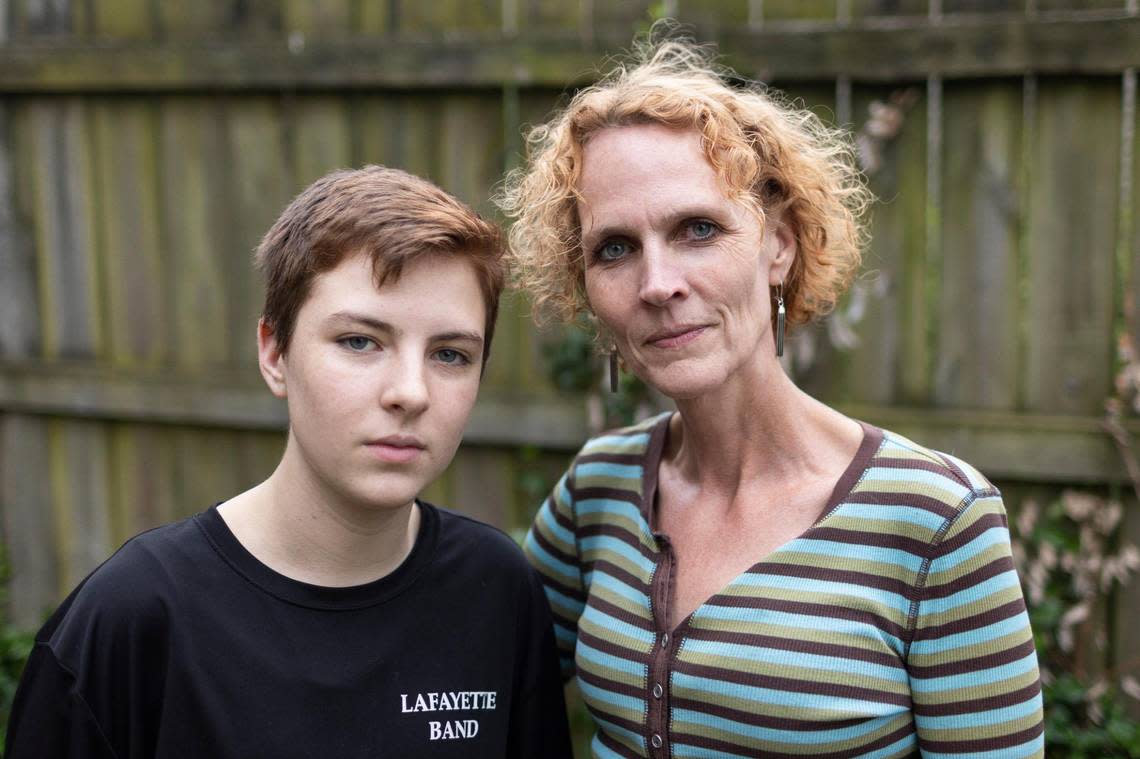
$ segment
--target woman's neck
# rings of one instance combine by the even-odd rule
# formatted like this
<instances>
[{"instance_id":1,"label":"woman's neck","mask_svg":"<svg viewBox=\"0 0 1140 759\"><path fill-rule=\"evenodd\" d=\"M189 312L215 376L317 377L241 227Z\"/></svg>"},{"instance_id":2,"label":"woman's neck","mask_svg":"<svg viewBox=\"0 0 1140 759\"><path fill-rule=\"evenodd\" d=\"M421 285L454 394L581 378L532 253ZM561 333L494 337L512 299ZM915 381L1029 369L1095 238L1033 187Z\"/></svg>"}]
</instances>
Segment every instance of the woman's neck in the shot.
<instances>
[{"instance_id":1,"label":"woman's neck","mask_svg":"<svg viewBox=\"0 0 1140 759\"><path fill-rule=\"evenodd\" d=\"M737 492L744 483L760 480L779 481L803 476L807 472L834 466L833 458L820 449L838 450L837 455L853 454L862 438L862 431L858 424L814 399L794 385L779 365L773 362L764 372L753 372L756 376L745 376L744 371L713 392L697 397L675 401L679 412L670 422L669 439L663 458L677 475L692 483L729 494Z\"/></svg>"}]
</instances>

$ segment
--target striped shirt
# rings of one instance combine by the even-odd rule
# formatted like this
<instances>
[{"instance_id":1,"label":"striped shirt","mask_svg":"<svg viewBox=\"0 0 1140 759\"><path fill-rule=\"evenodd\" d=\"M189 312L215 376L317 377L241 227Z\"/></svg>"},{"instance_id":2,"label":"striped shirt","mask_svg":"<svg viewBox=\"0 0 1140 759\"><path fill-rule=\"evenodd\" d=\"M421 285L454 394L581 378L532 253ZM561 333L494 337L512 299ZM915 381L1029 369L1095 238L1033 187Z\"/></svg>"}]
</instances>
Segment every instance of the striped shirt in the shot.
<instances>
[{"instance_id":1,"label":"striped shirt","mask_svg":"<svg viewBox=\"0 0 1140 759\"><path fill-rule=\"evenodd\" d=\"M664 624L674 558L667 537L652 530L650 518L669 414L588 441L539 511L524 548L543 577L554 614L564 677L574 675L598 728L591 747L594 757L989 757L1005 759L1043 755L1043 720L1037 659L1020 586L1012 561L1006 519L999 492L975 469L951 456L927 450L897 435L864 425L864 441L817 523L732 580L671 631Z\"/></svg>"}]
</instances>

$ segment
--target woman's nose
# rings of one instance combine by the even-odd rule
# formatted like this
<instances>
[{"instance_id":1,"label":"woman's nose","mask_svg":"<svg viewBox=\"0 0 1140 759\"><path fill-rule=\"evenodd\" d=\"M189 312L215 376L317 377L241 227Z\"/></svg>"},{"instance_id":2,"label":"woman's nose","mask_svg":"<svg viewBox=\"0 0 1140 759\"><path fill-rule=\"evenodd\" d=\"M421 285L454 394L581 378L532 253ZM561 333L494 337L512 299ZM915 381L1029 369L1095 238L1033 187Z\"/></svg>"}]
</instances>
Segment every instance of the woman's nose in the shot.
<instances>
[{"instance_id":1,"label":"woman's nose","mask_svg":"<svg viewBox=\"0 0 1140 759\"><path fill-rule=\"evenodd\" d=\"M645 302L655 306L661 306L673 299L686 296L689 289L685 271L681 261L669 251L666 245L645 245L641 259L642 268L639 297Z\"/></svg>"}]
</instances>

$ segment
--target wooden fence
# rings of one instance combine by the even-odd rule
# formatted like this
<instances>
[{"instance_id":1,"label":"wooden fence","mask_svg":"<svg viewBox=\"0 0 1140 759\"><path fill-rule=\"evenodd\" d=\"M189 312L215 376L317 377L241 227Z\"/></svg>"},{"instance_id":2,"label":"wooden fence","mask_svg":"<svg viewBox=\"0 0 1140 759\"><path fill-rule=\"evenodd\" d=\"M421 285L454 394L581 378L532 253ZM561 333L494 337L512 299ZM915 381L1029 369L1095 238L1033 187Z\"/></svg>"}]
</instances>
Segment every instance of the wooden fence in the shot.
<instances>
[{"instance_id":1,"label":"wooden fence","mask_svg":"<svg viewBox=\"0 0 1140 759\"><path fill-rule=\"evenodd\" d=\"M606 55L624 49L655 13L686 20L742 73L773 83L839 123L861 128L872 104L913 95L897 132L871 146L877 195L867 275L833 319L798 336L794 372L808 390L858 416L971 459L1003 485L1013 506L1028 493L1047 498L1065 484L1120 491L1126 473L1101 423L1103 401L1112 391L1117 335L1140 329L1131 301L1140 291L1140 206L1136 95L1140 26L1136 0L725 0L663 3L535 0L240 0L164 3L151 0L0 0L0 492L10 620L30 627L117 544L141 529L199 510L266 476L279 457L286 418L257 376L254 338L261 293L248 261L251 248L294 192L332 168L378 161L428 176L485 212L492 187L519 156L521 124L541 119L568 88L588 82ZM540 495L588 431L584 399L557 394L546 375L537 334L517 297L506 304L484 390L463 450L429 496L505 526L525 525ZM1121 624L1117 645L1140 650L1140 631ZM1125 531L1140 542L1140 509L1132 506ZM1133 591L1121 619L1140 613L1140 591Z\"/></svg>"}]
</instances>

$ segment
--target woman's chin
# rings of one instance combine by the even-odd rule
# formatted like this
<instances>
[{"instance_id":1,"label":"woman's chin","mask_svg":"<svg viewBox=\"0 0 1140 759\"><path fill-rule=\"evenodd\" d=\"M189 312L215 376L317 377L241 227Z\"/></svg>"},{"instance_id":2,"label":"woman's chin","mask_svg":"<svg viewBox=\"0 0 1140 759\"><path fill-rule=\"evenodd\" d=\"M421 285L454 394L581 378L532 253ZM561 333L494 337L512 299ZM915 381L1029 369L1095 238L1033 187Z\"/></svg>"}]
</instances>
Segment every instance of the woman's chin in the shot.
<instances>
[{"instance_id":1,"label":"woman's chin","mask_svg":"<svg viewBox=\"0 0 1140 759\"><path fill-rule=\"evenodd\" d=\"M728 378L727 373L720 367L710 365L706 362L678 361L663 367L655 367L640 375L642 380L665 396L675 401L689 400L703 397L722 389Z\"/></svg>"}]
</instances>

